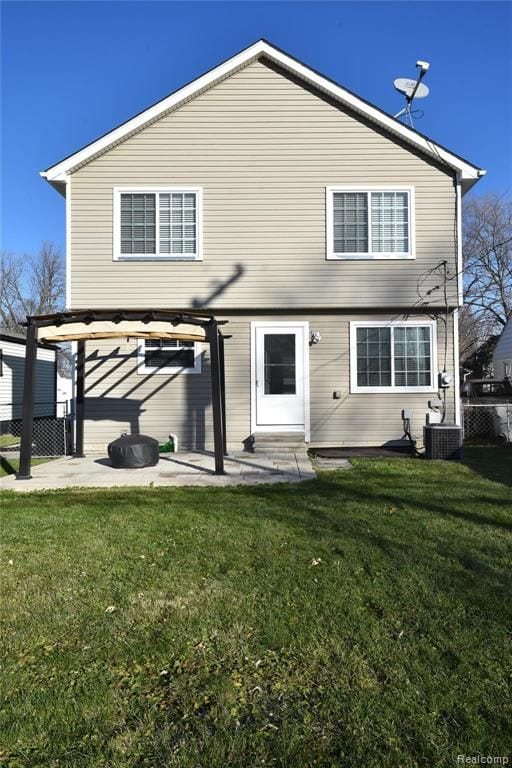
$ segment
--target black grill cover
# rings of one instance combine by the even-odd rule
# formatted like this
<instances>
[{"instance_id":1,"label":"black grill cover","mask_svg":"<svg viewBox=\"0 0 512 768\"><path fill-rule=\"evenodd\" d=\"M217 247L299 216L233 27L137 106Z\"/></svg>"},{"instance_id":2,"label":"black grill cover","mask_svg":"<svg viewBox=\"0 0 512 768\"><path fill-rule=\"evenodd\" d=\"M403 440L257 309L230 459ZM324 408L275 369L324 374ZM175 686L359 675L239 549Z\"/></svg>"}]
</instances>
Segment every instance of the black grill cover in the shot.
<instances>
[{"instance_id":1,"label":"black grill cover","mask_svg":"<svg viewBox=\"0 0 512 768\"><path fill-rule=\"evenodd\" d=\"M123 435L108 445L108 454L114 468L140 468L157 465L159 459L159 444L157 440L151 437L144 435Z\"/></svg>"}]
</instances>

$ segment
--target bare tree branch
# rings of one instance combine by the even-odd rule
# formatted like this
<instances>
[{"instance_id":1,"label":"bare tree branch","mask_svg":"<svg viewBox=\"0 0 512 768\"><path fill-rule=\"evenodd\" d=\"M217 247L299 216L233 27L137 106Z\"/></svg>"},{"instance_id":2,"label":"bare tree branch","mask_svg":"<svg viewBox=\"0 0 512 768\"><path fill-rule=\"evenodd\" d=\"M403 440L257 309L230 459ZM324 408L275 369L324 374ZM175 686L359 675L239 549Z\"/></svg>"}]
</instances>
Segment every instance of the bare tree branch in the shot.
<instances>
[{"instance_id":1,"label":"bare tree branch","mask_svg":"<svg viewBox=\"0 0 512 768\"><path fill-rule=\"evenodd\" d=\"M478 324L481 343L489 335L499 333L512 313L512 200L496 195L490 195L471 199L465 206L463 213L463 246L465 303L470 309L470 313Z\"/></svg>"},{"instance_id":2,"label":"bare tree branch","mask_svg":"<svg viewBox=\"0 0 512 768\"><path fill-rule=\"evenodd\" d=\"M65 276L63 256L58 248L50 242L43 242L38 254L32 257L4 252L0 255L0 323L9 330L20 330L27 315L51 313L63 308L65 300Z\"/></svg>"}]
</instances>

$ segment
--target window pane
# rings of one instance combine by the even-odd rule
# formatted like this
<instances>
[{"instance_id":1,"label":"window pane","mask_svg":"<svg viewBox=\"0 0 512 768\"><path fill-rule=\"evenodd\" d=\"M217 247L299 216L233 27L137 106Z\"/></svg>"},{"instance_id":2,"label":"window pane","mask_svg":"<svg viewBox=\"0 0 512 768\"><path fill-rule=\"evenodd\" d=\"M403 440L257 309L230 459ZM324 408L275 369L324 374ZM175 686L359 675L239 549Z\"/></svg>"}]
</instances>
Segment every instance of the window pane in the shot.
<instances>
[{"instance_id":1,"label":"window pane","mask_svg":"<svg viewBox=\"0 0 512 768\"><path fill-rule=\"evenodd\" d=\"M367 193L338 192L333 194L333 229L334 253L368 253L368 197Z\"/></svg>"},{"instance_id":2,"label":"window pane","mask_svg":"<svg viewBox=\"0 0 512 768\"><path fill-rule=\"evenodd\" d=\"M295 334L265 334L264 339L264 394L295 394L296 390L295 365Z\"/></svg>"},{"instance_id":3,"label":"window pane","mask_svg":"<svg viewBox=\"0 0 512 768\"><path fill-rule=\"evenodd\" d=\"M195 343L191 341L187 341L168 339L146 339L144 347L144 360L146 365L153 368L175 367L180 368L194 368L195 364Z\"/></svg>"},{"instance_id":4,"label":"window pane","mask_svg":"<svg viewBox=\"0 0 512 768\"><path fill-rule=\"evenodd\" d=\"M409 249L409 233L408 229L409 205L407 192L371 192L371 208L372 230L371 235L372 251L378 253L407 253Z\"/></svg>"},{"instance_id":5,"label":"window pane","mask_svg":"<svg viewBox=\"0 0 512 768\"><path fill-rule=\"evenodd\" d=\"M395 386L407 386L411 387L422 386L431 386L431 356L430 327L406 326L401 328L394 328L394 352Z\"/></svg>"},{"instance_id":6,"label":"window pane","mask_svg":"<svg viewBox=\"0 0 512 768\"><path fill-rule=\"evenodd\" d=\"M196 236L196 193L171 193L159 195L159 206L160 224L159 228L160 242L160 250L161 254L180 255L185 254L194 255L197 249Z\"/></svg>"},{"instance_id":7,"label":"window pane","mask_svg":"<svg viewBox=\"0 0 512 768\"><path fill-rule=\"evenodd\" d=\"M389 327L368 327L366 328L357 328L357 378L358 386L382 387L391 386L391 332Z\"/></svg>"},{"instance_id":8,"label":"window pane","mask_svg":"<svg viewBox=\"0 0 512 768\"><path fill-rule=\"evenodd\" d=\"M128 194L122 193L121 198L121 254L155 254L155 194Z\"/></svg>"}]
</instances>

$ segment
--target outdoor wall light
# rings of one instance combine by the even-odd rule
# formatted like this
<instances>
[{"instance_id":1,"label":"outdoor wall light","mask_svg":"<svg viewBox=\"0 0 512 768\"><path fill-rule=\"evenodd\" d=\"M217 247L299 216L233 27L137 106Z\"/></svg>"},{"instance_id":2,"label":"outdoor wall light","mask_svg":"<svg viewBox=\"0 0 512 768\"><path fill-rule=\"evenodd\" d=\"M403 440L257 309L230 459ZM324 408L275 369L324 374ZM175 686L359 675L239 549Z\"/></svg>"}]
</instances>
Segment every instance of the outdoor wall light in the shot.
<instances>
[{"instance_id":1,"label":"outdoor wall light","mask_svg":"<svg viewBox=\"0 0 512 768\"><path fill-rule=\"evenodd\" d=\"M312 345L317 344L321 341L322 337L320 332L318 331L313 331L311 334L310 342Z\"/></svg>"}]
</instances>

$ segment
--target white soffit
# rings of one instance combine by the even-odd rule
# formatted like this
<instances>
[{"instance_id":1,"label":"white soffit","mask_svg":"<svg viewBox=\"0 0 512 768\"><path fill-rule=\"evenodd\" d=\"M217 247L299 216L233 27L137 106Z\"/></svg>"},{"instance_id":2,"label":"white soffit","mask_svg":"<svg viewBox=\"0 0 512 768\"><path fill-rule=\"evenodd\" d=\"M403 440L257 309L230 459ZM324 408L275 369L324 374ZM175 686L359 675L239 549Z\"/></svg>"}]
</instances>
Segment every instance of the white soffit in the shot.
<instances>
[{"instance_id":1,"label":"white soffit","mask_svg":"<svg viewBox=\"0 0 512 768\"><path fill-rule=\"evenodd\" d=\"M484 175L485 171L454 154L422 134L410 128L376 107L277 48L264 40L260 40L142 112L60 162L41 172L41 176L52 183L66 182L67 175L128 137L232 74L262 56L333 98L418 149L439 162L444 163L459 174L466 189Z\"/></svg>"}]
</instances>

